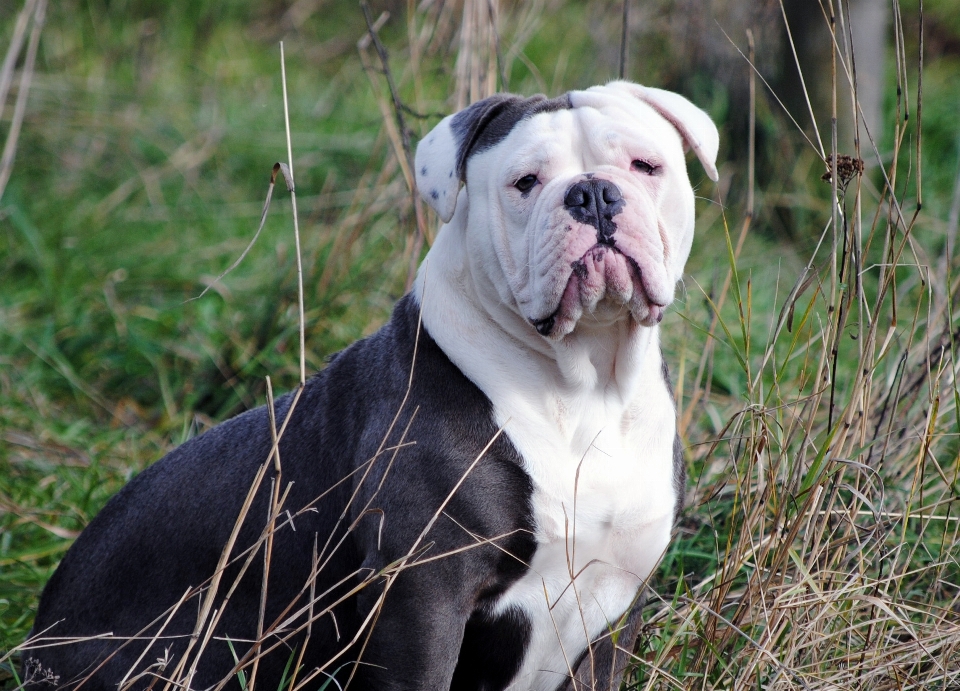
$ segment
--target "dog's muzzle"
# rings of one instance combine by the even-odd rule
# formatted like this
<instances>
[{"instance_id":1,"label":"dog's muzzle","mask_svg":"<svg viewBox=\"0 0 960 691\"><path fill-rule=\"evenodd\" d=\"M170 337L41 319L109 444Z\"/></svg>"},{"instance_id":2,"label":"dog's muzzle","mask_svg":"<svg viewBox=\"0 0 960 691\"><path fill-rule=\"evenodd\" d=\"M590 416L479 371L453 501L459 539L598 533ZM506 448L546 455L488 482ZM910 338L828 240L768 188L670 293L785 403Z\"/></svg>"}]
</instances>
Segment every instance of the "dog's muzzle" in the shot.
<instances>
[{"instance_id":1,"label":"dog's muzzle","mask_svg":"<svg viewBox=\"0 0 960 691\"><path fill-rule=\"evenodd\" d=\"M564 209L580 226L580 234L590 228L594 229L596 240L582 255L570 263L566 282L555 309L552 313L542 318L530 320L537 332L546 337L560 338L572 330L584 312L594 313L600 302L606 300L609 304L625 306L637 321L648 326L661 322L666 306L651 299L644 282L643 270L637 260L618 246L618 231L617 216L624 211L626 202L622 190L613 181L597 178L590 172L584 178L571 185L566 191L563 198Z\"/></svg>"}]
</instances>

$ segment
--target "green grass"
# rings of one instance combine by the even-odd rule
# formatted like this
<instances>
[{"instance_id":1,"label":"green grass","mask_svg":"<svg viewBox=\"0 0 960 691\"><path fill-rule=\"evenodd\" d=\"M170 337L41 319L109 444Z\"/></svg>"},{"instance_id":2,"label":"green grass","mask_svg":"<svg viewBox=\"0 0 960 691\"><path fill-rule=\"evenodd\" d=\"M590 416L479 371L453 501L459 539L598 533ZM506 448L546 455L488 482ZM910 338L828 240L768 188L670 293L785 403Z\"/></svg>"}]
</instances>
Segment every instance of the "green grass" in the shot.
<instances>
[{"instance_id":1,"label":"green grass","mask_svg":"<svg viewBox=\"0 0 960 691\"><path fill-rule=\"evenodd\" d=\"M308 368L381 324L404 289L415 222L380 110L354 45L365 30L361 13L350 3L327 3L294 28L284 4L176 1L158 9L147 3L66 1L49 9L14 172L0 205L0 657L24 640L40 590L75 535L122 484L175 445L245 408L264 403L265 375L282 391L298 381L296 272L288 196L279 190L262 235L242 264L201 299L190 301L238 257L255 231L272 163L285 157L277 40L285 40L304 263ZM833 230L816 249L831 216L830 185L819 180L824 166L762 95L757 114L769 145L759 152L756 213L740 255L731 260L743 220L746 186L742 168L728 163L722 199L693 163L689 169L700 190L698 232L679 304L664 324L665 350L676 384L690 474L687 511L662 568L632 677L637 688L825 688L949 688L960 665L955 615L958 599L957 531L958 411L953 362L955 320L933 310L930 296L955 294L940 263L960 158L955 81L960 59L928 55L923 96L923 205L891 283L883 284L879 265L889 264L887 212L873 223L883 179L875 168L863 188L863 283L832 273ZM556 93L606 80L615 72L600 38L617 27L616 11L604 20L588 4L560 3L549 12L516 14L502 42L523 38L507 67L512 91ZM421 113L450 112L456 50L451 34L430 43L413 79L405 19L395 15L382 30L404 100ZM896 197L909 221L916 205L915 116L899 146ZM657 85L671 72L667 40L639 47L632 78ZM721 120L734 107L719 86L701 78L702 102ZM938 35L960 37L953 13L935 8L926 20ZM888 169L895 149L892 99L879 144ZM796 300L788 329L786 299L808 263L815 277ZM916 55L916 6L903 3L908 55ZM0 45L7 45L18 8L0 9ZM907 97L916 112L916 59L910 57ZM0 665L0 684L11 687L16 654ZM436 121L407 116L416 134ZM839 329L835 309L853 294ZM938 667L911 640L936 651ZM892 235L894 249L905 240L902 226ZM0 130L5 136L12 111L8 104ZM853 186L845 206L853 214Z\"/></svg>"}]
</instances>

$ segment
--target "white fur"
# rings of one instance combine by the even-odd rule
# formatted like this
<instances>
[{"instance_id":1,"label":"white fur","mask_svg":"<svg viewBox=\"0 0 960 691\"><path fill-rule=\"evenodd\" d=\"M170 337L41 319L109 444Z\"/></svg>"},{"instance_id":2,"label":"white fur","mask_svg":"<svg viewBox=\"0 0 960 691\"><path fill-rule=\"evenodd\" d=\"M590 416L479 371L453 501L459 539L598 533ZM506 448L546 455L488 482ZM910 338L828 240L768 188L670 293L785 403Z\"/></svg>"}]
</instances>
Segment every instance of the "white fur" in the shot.
<instances>
[{"instance_id":1,"label":"white fur","mask_svg":"<svg viewBox=\"0 0 960 691\"><path fill-rule=\"evenodd\" d=\"M676 125L634 93L634 85L620 83L571 94L574 109L539 114L520 122L502 143L469 158L465 185L419 272L415 289L425 327L449 358L492 400L497 420L518 450L535 489L532 499L538 547L529 572L510 588L496 605L498 612L519 607L533 623L531 641L511 690L554 689L569 672L590 641L615 625L629 607L668 545L675 504L673 453L675 410L662 374L658 327L649 318L647 303L668 304L689 252L693 230L693 193L686 173L682 139ZM606 297L586 306L565 334L542 336L531 325L556 298L556 288L570 272L565 253L585 237L563 208L564 192L586 172L617 183L627 204L617 231L645 246L637 261L652 284L628 305ZM456 147L446 121L437 127L452 143L444 158L434 144L423 150L428 171L454 159ZM713 173L716 149L702 121L696 124L696 149ZM663 167L656 177L630 171L635 158L656 161ZM525 174L536 174L541 182L525 199L512 185Z\"/></svg>"},{"instance_id":2,"label":"white fur","mask_svg":"<svg viewBox=\"0 0 960 691\"><path fill-rule=\"evenodd\" d=\"M456 154L457 146L450 125L454 116L448 116L437 125L418 146L415 157L415 172L417 187L423 197L437 212L441 220L445 223L449 221L453 214L461 181L456 170Z\"/></svg>"},{"instance_id":3,"label":"white fur","mask_svg":"<svg viewBox=\"0 0 960 691\"><path fill-rule=\"evenodd\" d=\"M715 165L719 147L719 136L716 126L706 113L692 104L685 98L673 92L623 81L616 81L600 87L593 87L582 92L573 92L572 97L574 107L580 107L610 98L610 91L614 89L648 103L677 128L688 146L695 152L712 181L718 181L719 175Z\"/></svg>"}]
</instances>

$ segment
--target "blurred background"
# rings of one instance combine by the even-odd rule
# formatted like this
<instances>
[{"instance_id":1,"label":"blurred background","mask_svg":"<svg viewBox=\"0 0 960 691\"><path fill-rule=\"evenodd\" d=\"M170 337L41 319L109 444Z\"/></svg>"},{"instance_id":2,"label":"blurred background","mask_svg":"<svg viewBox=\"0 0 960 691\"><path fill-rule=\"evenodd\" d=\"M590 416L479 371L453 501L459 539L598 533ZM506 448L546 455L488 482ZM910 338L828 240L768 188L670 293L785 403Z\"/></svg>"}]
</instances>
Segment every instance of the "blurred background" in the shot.
<instances>
[{"instance_id":1,"label":"blurred background","mask_svg":"<svg viewBox=\"0 0 960 691\"><path fill-rule=\"evenodd\" d=\"M0 286L0 688L15 688L18 653L43 584L77 533L123 483L171 448L228 416L264 403L266 374L276 390L290 390L298 380L296 261L288 193L279 187L262 234L238 268L216 282L254 238L273 162L286 159L279 42L284 41L304 270L308 369L383 324L436 230L436 219L411 197L405 150L447 113L498 90L554 95L617 78L621 68L624 3L565 0L371 0L367 14L385 51L379 55L360 4L343 0L57 0L5 0L0 12ZM714 186L693 161L689 170L698 195L698 235L676 306L665 322L665 350L674 375L691 479L687 515L661 570L661 594L639 647L634 682L657 688L730 688L730 683L842 688L855 669L862 688L885 688L899 678L956 689L957 605L957 401L953 347L954 248L960 202L960 1L635 0L628 5L624 77L680 92L711 114L721 130L720 181ZM823 178L833 151L864 163L836 188ZM825 597L801 638L790 594ZM389 81L405 107L395 110ZM861 116L853 118L853 82Z\"/></svg>"}]
</instances>

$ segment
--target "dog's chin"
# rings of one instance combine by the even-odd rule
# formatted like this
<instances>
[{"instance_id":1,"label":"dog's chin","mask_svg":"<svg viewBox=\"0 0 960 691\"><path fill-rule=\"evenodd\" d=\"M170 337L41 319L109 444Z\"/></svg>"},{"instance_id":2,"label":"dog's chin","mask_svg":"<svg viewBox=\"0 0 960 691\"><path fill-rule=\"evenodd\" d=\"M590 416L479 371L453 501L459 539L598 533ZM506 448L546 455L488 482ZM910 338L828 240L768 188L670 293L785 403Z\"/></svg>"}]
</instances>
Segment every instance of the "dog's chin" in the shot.
<instances>
[{"instance_id":1,"label":"dog's chin","mask_svg":"<svg viewBox=\"0 0 960 691\"><path fill-rule=\"evenodd\" d=\"M590 330L611 329L621 322L630 320L642 326L651 327L661 323L666 306L653 303L643 286L641 272L637 264L615 249L599 245L592 248L579 260L573 263L558 305L553 313L543 318L529 320L541 335L552 340L560 340L577 329Z\"/></svg>"},{"instance_id":2,"label":"dog's chin","mask_svg":"<svg viewBox=\"0 0 960 691\"><path fill-rule=\"evenodd\" d=\"M609 328L622 321L633 321L643 326L651 327L659 324L662 320L666 307L653 304L646 299L634 300L626 304L604 298L593 311L584 313L576 326L583 328Z\"/></svg>"}]
</instances>

